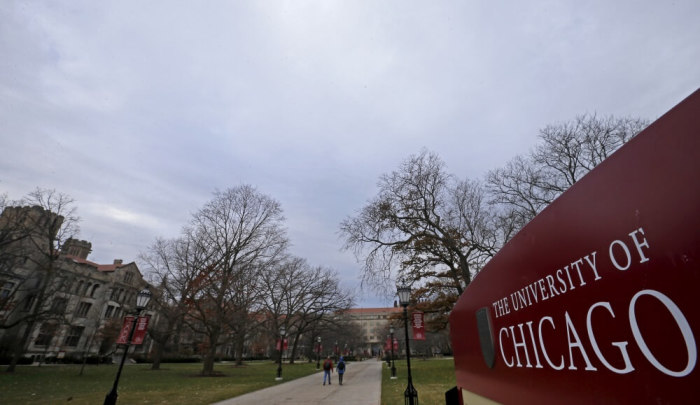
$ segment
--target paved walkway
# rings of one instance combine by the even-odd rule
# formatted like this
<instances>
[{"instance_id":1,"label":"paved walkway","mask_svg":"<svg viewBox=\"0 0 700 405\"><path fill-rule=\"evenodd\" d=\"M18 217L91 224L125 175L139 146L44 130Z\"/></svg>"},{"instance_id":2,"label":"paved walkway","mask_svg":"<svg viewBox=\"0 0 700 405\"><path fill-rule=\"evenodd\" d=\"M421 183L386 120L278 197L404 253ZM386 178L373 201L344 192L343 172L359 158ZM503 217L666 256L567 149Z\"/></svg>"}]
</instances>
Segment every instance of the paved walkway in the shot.
<instances>
[{"instance_id":1,"label":"paved walkway","mask_svg":"<svg viewBox=\"0 0 700 405\"><path fill-rule=\"evenodd\" d=\"M342 386L338 385L337 372L332 373L332 384L323 386L323 371L314 374L220 402L213 405L302 405L316 405L332 403L341 403L345 405L380 405L382 362L373 359L360 362L351 362L347 364Z\"/></svg>"}]
</instances>

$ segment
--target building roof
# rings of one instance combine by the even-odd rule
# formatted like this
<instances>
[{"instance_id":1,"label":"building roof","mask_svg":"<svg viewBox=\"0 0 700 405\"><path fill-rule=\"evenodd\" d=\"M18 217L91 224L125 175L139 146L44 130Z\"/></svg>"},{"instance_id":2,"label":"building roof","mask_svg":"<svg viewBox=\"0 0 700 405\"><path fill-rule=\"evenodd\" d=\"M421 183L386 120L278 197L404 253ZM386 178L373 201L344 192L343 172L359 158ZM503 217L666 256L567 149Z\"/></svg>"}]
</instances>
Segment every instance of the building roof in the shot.
<instances>
[{"instance_id":1,"label":"building roof","mask_svg":"<svg viewBox=\"0 0 700 405\"><path fill-rule=\"evenodd\" d=\"M356 315L362 314L389 313L400 312L402 309L399 307L386 307L384 308L352 308L345 311L345 314L358 314Z\"/></svg>"},{"instance_id":2,"label":"building roof","mask_svg":"<svg viewBox=\"0 0 700 405\"><path fill-rule=\"evenodd\" d=\"M123 264L119 261L115 261L115 263L109 264L99 264L76 256L70 255L65 255L66 258L80 264L85 264L95 268L99 271L104 272L112 272L119 268L127 266L132 263Z\"/></svg>"}]
</instances>

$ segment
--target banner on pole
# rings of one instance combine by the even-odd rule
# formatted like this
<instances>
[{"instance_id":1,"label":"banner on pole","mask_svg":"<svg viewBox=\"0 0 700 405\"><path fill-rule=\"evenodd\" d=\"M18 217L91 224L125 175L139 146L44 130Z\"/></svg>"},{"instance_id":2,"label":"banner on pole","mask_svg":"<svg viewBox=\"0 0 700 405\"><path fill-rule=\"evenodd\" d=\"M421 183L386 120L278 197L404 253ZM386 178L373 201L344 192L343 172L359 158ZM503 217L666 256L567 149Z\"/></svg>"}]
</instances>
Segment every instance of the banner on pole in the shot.
<instances>
[{"instance_id":1,"label":"banner on pole","mask_svg":"<svg viewBox=\"0 0 700 405\"><path fill-rule=\"evenodd\" d=\"M145 338L148 324L149 322L149 317L143 316L138 318L136 325L136 328L132 337L131 344L138 345L142 344Z\"/></svg>"},{"instance_id":2,"label":"banner on pole","mask_svg":"<svg viewBox=\"0 0 700 405\"><path fill-rule=\"evenodd\" d=\"M399 343L397 338L394 338L393 345L393 347L394 351L398 351L399 347Z\"/></svg>"},{"instance_id":3,"label":"banner on pole","mask_svg":"<svg viewBox=\"0 0 700 405\"><path fill-rule=\"evenodd\" d=\"M135 329L131 340L131 344L138 345L142 344L145 338L146 333L149 320L149 317L143 316L145 317L139 317L136 323L136 329ZM116 342L118 344L127 344L131 330L134 324L134 316L126 316L124 319L123 325Z\"/></svg>"},{"instance_id":4,"label":"banner on pole","mask_svg":"<svg viewBox=\"0 0 700 405\"><path fill-rule=\"evenodd\" d=\"M416 311L412 313L412 318L413 336L414 340L424 340L426 339L425 335L425 331L423 313L424 312Z\"/></svg>"},{"instance_id":5,"label":"banner on pole","mask_svg":"<svg viewBox=\"0 0 700 405\"><path fill-rule=\"evenodd\" d=\"M129 336L133 324L134 316L126 316L123 321L123 325L118 338L116 342L118 344L127 344Z\"/></svg>"}]
</instances>

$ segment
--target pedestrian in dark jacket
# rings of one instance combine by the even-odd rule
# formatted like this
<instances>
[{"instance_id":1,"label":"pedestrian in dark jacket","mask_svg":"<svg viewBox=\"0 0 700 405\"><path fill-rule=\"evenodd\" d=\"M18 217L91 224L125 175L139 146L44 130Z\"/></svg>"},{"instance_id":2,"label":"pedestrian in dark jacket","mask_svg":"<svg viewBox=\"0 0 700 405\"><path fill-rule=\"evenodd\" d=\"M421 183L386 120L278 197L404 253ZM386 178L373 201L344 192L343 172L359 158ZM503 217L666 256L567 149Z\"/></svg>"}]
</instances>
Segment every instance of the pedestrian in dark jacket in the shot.
<instances>
[{"instance_id":1,"label":"pedestrian in dark jacket","mask_svg":"<svg viewBox=\"0 0 700 405\"><path fill-rule=\"evenodd\" d=\"M330 357L331 356L327 356L327 359L324 361L323 366L324 373L323 382L324 387L326 383L326 378L328 381L329 386L331 383L331 374L333 371L333 363Z\"/></svg>"},{"instance_id":2,"label":"pedestrian in dark jacket","mask_svg":"<svg viewBox=\"0 0 700 405\"><path fill-rule=\"evenodd\" d=\"M341 356L337 365L337 367L336 365L339 380L339 384L342 385L343 383L343 377L345 372L346 364L344 361L344 357L342 356Z\"/></svg>"}]
</instances>

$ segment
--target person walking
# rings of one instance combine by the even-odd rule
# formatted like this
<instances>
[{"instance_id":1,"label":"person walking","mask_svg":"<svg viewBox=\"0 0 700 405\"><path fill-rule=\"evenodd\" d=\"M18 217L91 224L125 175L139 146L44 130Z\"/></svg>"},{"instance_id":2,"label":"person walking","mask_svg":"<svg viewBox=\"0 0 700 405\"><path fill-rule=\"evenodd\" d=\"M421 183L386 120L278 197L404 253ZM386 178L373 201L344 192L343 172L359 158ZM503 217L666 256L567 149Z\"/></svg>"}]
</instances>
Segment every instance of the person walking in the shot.
<instances>
[{"instance_id":1,"label":"person walking","mask_svg":"<svg viewBox=\"0 0 700 405\"><path fill-rule=\"evenodd\" d=\"M336 365L339 380L339 384L342 385L343 383L343 376L345 372L346 365L344 361L344 357L342 356L341 356L337 365L337 367Z\"/></svg>"},{"instance_id":2,"label":"person walking","mask_svg":"<svg viewBox=\"0 0 700 405\"><path fill-rule=\"evenodd\" d=\"M331 374L333 371L333 363L329 355L327 357L323 364L324 375L323 380L323 384L325 387L326 383L326 378L328 381L329 386L331 383Z\"/></svg>"}]
</instances>

